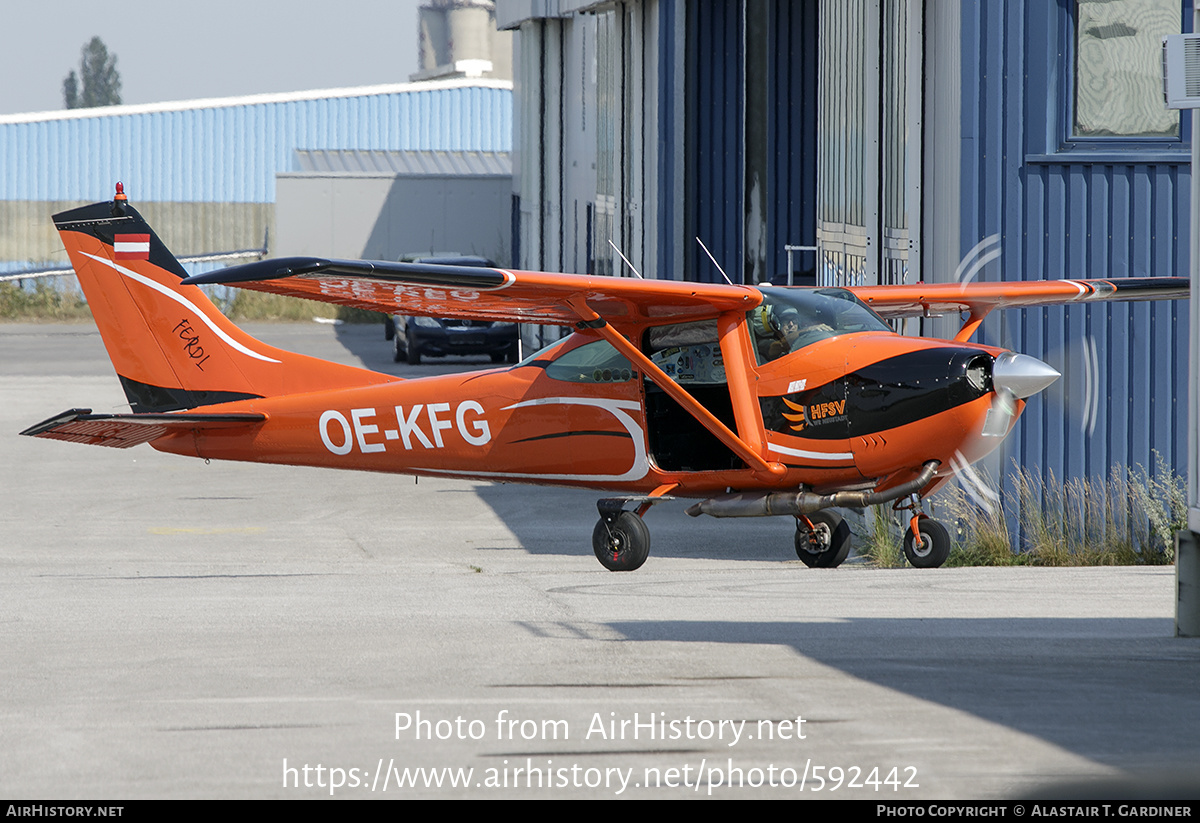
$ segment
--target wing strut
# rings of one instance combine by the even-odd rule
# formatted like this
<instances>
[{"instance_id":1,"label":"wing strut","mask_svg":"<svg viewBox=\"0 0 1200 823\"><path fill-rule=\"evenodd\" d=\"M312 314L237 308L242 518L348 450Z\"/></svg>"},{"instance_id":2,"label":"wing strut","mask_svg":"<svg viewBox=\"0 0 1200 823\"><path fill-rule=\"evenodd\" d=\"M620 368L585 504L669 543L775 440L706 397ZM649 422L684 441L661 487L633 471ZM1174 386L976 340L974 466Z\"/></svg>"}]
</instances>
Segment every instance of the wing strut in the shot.
<instances>
[{"instance_id":1,"label":"wing strut","mask_svg":"<svg viewBox=\"0 0 1200 823\"><path fill-rule=\"evenodd\" d=\"M593 330L645 373L648 377L756 472L772 476L782 476L787 469L780 463L766 461L689 393L667 375L643 353L617 332L597 313L588 306L584 297L577 294L566 301L581 319L578 328Z\"/></svg>"},{"instance_id":2,"label":"wing strut","mask_svg":"<svg viewBox=\"0 0 1200 823\"><path fill-rule=\"evenodd\" d=\"M983 305L981 306L973 306L970 311L969 317L953 339L958 342L968 342L979 326L990 312L994 306L990 305Z\"/></svg>"}]
</instances>

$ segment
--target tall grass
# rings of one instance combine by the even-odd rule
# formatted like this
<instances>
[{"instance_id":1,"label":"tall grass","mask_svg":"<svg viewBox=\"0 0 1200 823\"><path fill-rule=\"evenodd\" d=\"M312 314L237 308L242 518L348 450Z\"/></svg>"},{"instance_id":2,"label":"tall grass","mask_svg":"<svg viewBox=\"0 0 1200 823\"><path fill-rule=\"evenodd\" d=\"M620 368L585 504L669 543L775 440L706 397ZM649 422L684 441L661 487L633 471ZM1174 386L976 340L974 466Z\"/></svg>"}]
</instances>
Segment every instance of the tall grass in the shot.
<instances>
[{"instance_id":1,"label":"tall grass","mask_svg":"<svg viewBox=\"0 0 1200 823\"><path fill-rule=\"evenodd\" d=\"M224 289L232 294L231 298L209 292L219 310L235 321L310 321L314 318L338 319L350 323L378 323L383 319L380 313L293 297L243 289ZM15 321L65 321L90 319L92 315L81 291L46 280L36 280L27 288L15 282L0 282L0 320Z\"/></svg>"},{"instance_id":2,"label":"tall grass","mask_svg":"<svg viewBox=\"0 0 1200 823\"><path fill-rule=\"evenodd\" d=\"M91 312L80 292L61 288L40 279L29 288L24 288L16 282L0 282L0 320L18 321L23 320L40 320L63 321L91 319Z\"/></svg>"},{"instance_id":3,"label":"tall grass","mask_svg":"<svg viewBox=\"0 0 1200 823\"><path fill-rule=\"evenodd\" d=\"M1187 504L1184 479L1174 473L1156 451L1153 472L1141 466L1113 468L1107 477L1079 478L1061 481L1051 472L1045 479L1018 465L1009 477L1010 489L999 506L982 506L958 486L950 486L934 498L956 544L946 565L1024 565L1047 566L1120 565L1160 565L1174 562L1174 533L1186 524ZM883 566L895 565L894 559L875 544L900 544L903 525L891 512L877 508L868 518L873 525L863 554ZM885 535L885 528L890 522L896 523Z\"/></svg>"},{"instance_id":4,"label":"tall grass","mask_svg":"<svg viewBox=\"0 0 1200 823\"><path fill-rule=\"evenodd\" d=\"M856 553L873 565L882 568L898 568L904 566L906 562L902 549L903 530L899 524L899 515L889 507L881 506L871 506L864 513L866 534L860 537L856 544Z\"/></svg>"},{"instance_id":5,"label":"tall grass","mask_svg":"<svg viewBox=\"0 0 1200 823\"><path fill-rule=\"evenodd\" d=\"M316 317L331 319L338 318L338 306L305 299L239 288L221 309L232 321L310 321Z\"/></svg>"}]
</instances>

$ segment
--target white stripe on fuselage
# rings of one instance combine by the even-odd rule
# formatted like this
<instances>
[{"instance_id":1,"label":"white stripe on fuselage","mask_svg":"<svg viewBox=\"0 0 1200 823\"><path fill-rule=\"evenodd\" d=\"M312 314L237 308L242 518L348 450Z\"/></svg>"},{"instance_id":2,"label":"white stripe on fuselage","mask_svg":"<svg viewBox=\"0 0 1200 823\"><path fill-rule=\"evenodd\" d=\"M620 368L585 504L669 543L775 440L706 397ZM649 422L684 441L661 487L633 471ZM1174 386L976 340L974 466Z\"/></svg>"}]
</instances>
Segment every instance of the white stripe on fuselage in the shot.
<instances>
[{"instance_id":1,"label":"white stripe on fuselage","mask_svg":"<svg viewBox=\"0 0 1200 823\"><path fill-rule=\"evenodd\" d=\"M853 453L828 453L808 451L790 448L772 443L768 443L768 450L791 456L812 460L836 461L853 460Z\"/></svg>"},{"instance_id":2,"label":"white stripe on fuselage","mask_svg":"<svg viewBox=\"0 0 1200 823\"><path fill-rule=\"evenodd\" d=\"M645 435L634 419L626 410L636 411L642 408L638 402L596 398L567 397L549 397L524 401L502 408L506 410L539 405L580 405L601 408L613 414L631 436L636 451L630 469L622 475L593 475L538 473L492 472L459 470L421 469L423 473L475 477L554 480L590 482L632 482L645 477L649 468L645 447Z\"/></svg>"}]
</instances>

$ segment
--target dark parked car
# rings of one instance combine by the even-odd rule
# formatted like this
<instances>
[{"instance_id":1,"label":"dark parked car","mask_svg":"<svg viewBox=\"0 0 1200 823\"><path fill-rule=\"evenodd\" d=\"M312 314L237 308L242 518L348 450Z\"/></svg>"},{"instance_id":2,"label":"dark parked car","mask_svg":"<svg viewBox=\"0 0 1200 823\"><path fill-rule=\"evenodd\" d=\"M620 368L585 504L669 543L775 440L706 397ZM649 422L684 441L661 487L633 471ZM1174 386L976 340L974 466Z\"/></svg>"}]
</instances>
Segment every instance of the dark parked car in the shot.
<instances>
[{"instance_id":1,"label":"dark parked car","mask_svg":"<svg viewBox=\"0 0 1200 823\"><path fill-rule=\"evenodd\" d=\"M518 359L518 326L514 323L461 319L448 319L413 316L395 315L385 319L385 337L393 341L394 361L417 365L424 356L467 355L488 354L495 363L507 361L514 364ZM494 267L494 263L486 258L467 256L423 257L412 262L461 266Z\"/></svg>"}]
</instances>

